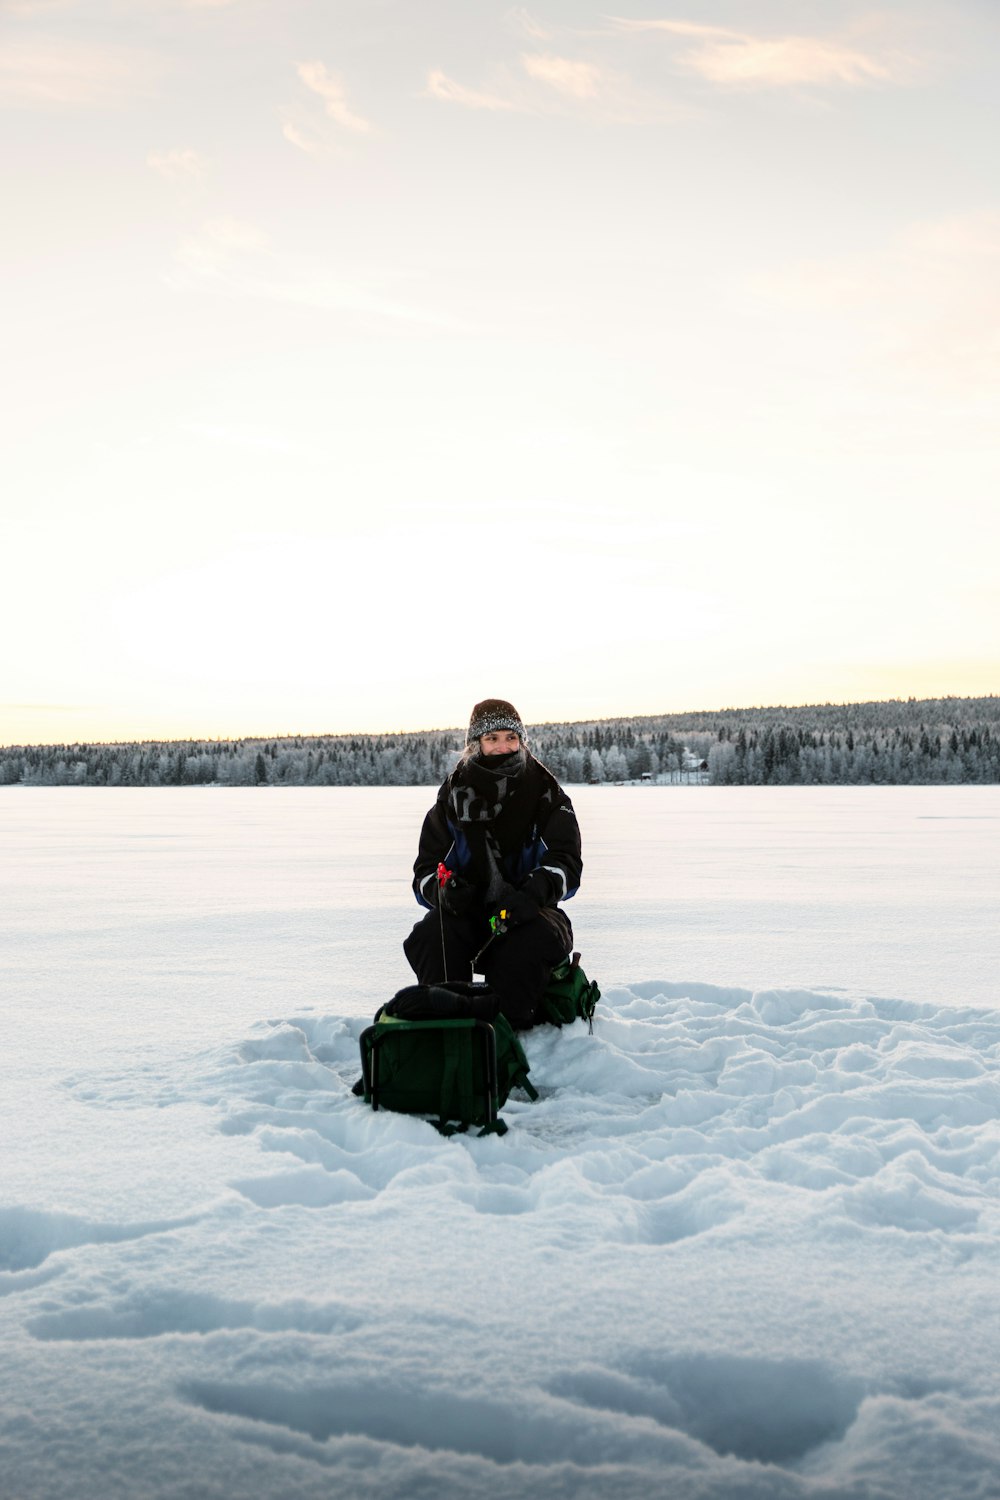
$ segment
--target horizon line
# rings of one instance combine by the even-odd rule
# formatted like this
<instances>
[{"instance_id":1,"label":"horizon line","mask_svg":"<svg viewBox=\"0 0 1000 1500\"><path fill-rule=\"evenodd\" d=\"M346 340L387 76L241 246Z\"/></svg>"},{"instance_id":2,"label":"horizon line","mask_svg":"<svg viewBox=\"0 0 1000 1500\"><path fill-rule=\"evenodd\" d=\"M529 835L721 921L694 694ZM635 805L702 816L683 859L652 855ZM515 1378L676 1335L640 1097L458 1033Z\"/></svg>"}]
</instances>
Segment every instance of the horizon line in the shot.
<instances>
[{"instance_id":1,"label":"horizon line","mask_svg":"<svg viewBox=\"0 0 1000 1500\"><path fill-rule=\"evenodd\" d=\"M631 723L654 719L679 719L723 715L773 712L778 710L799 711L808 709L857 708L897 704L992 703L1000 700L1000 694L943 694L930 697L908 697L813 701L798 704L778 703L663 711L639 714L618 714L600 718L592 717L528 722L528 727L534 730L592 725ZM357 729L341 731L288 731L266 734L240 734L225 736L188 735L169 738L155 737L65 740L0 743L0 750L43 749L59 746L102 746L254 743L286 740L372 738L387 736L421 736L440 734L466 735L462 726L452 725L406 729Z\"/></svg>"}]
</instances>

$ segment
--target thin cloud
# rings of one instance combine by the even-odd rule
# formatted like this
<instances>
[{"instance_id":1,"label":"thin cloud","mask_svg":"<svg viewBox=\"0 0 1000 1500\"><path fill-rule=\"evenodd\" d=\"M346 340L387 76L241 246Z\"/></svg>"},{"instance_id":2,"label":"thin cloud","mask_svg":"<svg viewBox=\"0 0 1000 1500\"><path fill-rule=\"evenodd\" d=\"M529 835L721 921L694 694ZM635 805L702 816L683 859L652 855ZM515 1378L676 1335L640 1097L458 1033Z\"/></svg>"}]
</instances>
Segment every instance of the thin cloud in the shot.
<instances>
[{"instance_id":1,"label":"thin cloud","mask_svg":"<svg viewBox=\"0 0 1000 1500\"><path fill-rule=\"evenodd\" d=\"M495 92L473 89L461 84L450 78L442 70L434 70L429 74L427 82L427 93L432 97L447 103L455 103L467 108L495 111L506 111L523 109L523 103Z\"/></svg>"},{"instance_id":2,"label":"thin cloud","mask_svg":"<svg viewBox=\"0 0 1000 1500\"><path fill-rule=\"evenodd\" d=\"M0 56L0 102L23 107L114 107L149 90L155 65L147 55L122 48L105 48L78 42L59 42L46 39L27 39L8 43Z\"/></svg>"},{"instance_id":3,"label":"thin cloud","mask_svg":"<svg viewBox=\"0 0 1000 1500\"><path fill-rule=\"evenodd\" d=\"M284 138L293 146L309 155L320 155L324 149L322 143L305 133L293 121L287 120L283 123L282 131Z\"/></svg>"},{"instance_id":4,"label":"thin cloud","mask_svg":"<svg viewBox=\"0 0 1000 1500\"><path fill-rule=\"evenodd\" d=\"M321 61L310 61L299 64L297 70L300 80L323 100L326 114L338 124L350 131L360 134L370 133L372 129L370 122L354 112L348 105L343 84Z\"/></svg>"},{"instance_id":5,"label":"thin cloud","mask_svg":"<svg viewBox=\"0 0 1000 1500\"><path fill-rule=\"evenodd\" d=\"M505 18L510 29L533 41L550 41L555 34L528 11L526 7L515 7L507 13Z\"/></svg>"},{"instance_id":6,"label":"thin cloud","mask_svg":"<svg viewBox=\"0 0 1000 1500\"><path fill-rule=\"evenodd\" d=\"M880 360L945 385L982 394L1000 387L1000 213L993 209L915 224L870 255L794 263L753 279L749 290L766 305L790 308L799 319L818 319L825 340L833 328L856 351L870 350Z\"/></svg>"},{"instance_id":7,"label":"thin cloud","mask_svg":"<svg viewBox=\"0 0 1000 1500\"><path fill-rule=\"evenodd\" d=\"M70 8L76 4L78 0L0 0L0 13L7 13L15 15L32 15L45 11Z\"/></svg>"},{"instance_id":8,"label":"thin cloud","mask_svg":"<svg viewBox=\"0 0 1000 1500\"><path fill-rule=\"evenodd\" d=\"M252 223L226 217L209 220L197 234L187 236L178 247L175 258L177 270L166 279L178 290L210 290L225 296L299 305L336 313L373 316L380 319L467 332L467 327L431 308L398 302L383 294L368 274L367 278L332 275L328 268L273 248L267 235Z\"/></svg>"},{"instance_id":9,"label":"thin cloud","mask_svg":"<svg viewBox=\"0 0 1000 1500\"><path fill-rule=\"evenodd\" d=\"M180 244L177 254L178 263L187 270L201 277L224 277L232 272L241 258L259 256L268 252L269 244L267 236L254 225L228 216L224 216L206 222L198 234L186 237Z\"/></svg>"},{"instance_id":10,"label":"thin cloud","mask_svg":"<svg viewBox=\"0 0 1000 1500\"><path fill-rule=\"evenodd\" d=\"M521 59L523 67L530 77L553 88L558 92L578 100L596 99L601 92L603 81L602 70L593 64L551 55L539 54L523 54Z\"/></svg>"},{"instance_id":11,"label":"thin cloud","mask_svg":"<svg viewBox=\"0 0 1000 1500\"><path fill-rule=\"evenodd\" d=\"M2 703L0 707L0 711L7 712L37 712L42 713L72 711L84 711L97 706L92 704L38 703Z\"/></svg>"},{"instance_id":12,"label":"thin cloud","mask_svg":"<svg viewBox=\"0 0 1000 1500\"><path fill-rule=\"evenodd\" d=\"M992 259L1000 270L1000 211L985 210L981 212L954 216L941 220L927 222L912 226L905 237L905 243L911 252L924 255L965 257L971 260Z\"/></svg>"},{"instance_id":13,"label":"thin cloud","mask_svg":"<svg viewBox=\"0 0 1000 1500\"><path fill-rule=\"evenodd\" d=\"M197 150L189 149L175 149L163 152L150 152L146 159L146 165L169 182L181 185L189 185L203 182L208 175L209 163Z\"/></svg>"},{"instance_id":14,"label":"thin cloud","mask_svg":"<svg viewBox=\"0 0 1000 1500\"><path fill-rule=\"evenodd\" d=\"M680 20L640 20L615 17L613 22L624 31L635 33L655 31L690 40L696 44L677 55L679 64L714 84L754 87L827 86L857 86L889 81L894 71L882 60L836 40L798 35L764 37L723 27Z\"/></svg>"},{"instance_id":15,"label":"thin cloud","mask_svg":"<svg viewBox=\"0 0 1000 1500\"><path fill-rule=\"evenodd\" d=\"M487 87L471 88L436 70L428 76L426 94L443 102L477 110L514 112L529 115L578 114L606 123L625 124L673 119L681 113L675 106L637 87L629 78L583 60L542 53L523 53L520 58L521 75L513 75L505 69L498 70L493 82Z\"/></svg>"}]
</instances>

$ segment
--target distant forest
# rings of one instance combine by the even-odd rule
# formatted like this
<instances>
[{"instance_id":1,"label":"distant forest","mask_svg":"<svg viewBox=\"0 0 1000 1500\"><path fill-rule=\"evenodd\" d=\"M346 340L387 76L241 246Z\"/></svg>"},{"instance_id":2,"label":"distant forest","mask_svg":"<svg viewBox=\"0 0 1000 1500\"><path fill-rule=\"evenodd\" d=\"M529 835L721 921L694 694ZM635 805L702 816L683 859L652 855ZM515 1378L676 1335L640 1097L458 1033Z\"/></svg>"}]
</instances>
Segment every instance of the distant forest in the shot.
<instances>
[{"instance_id":1,"label":"distant forest","mask_svg":"<svg viewBox=\"0 0 1000 1500\"><path fill-rule=\"evenodd\" d=\"M722 710L596 721L528 726L532 751L565 783L700 781L716 785L1000 783L1000 697L981 697ZM464 732L453 730L397 734L296 736L256 739L0 747L0 785L176 786L193 785L375 786L436 784L450 771L464 743Z\"/></svg>"}]
</instances>

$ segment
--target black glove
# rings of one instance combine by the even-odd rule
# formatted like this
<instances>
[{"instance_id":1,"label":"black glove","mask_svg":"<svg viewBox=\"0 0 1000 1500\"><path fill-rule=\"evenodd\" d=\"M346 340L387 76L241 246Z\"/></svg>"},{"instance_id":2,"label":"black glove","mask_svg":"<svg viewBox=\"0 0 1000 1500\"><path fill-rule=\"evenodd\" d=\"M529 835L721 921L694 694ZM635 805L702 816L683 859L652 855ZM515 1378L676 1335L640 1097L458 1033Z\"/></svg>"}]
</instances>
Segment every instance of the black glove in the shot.
<instances>
[{"instance_id":1,"label":"black glove","mask_svg":"<svg viewBox=\"0 0 1000 1500\"><path fill-rule=\"evenodd\" d=\"M468 913L477 895L476 886L452 874L442 885L436 878L428 883L424 892L425 898L432 906L440 906L441 910L453 916L460 917Z\"/></svg>"},{"instance_id":2,"label":"black glove","mask_svg":"<svg viewBox=\"0 0 1000 1500\"><path fill-rule=\"evenodd\" d=\"M540 907L557 905L561 892L561 882L549 871L543 868L536 868L521 885L520 890L529 894Z\"/></svg>"},{"instance_id":3,"label":"black glove","mask_svg":"<svg viewBox=\"0 0 1000 1500\"><path fill-rule=\"evenodd\" d=\"M459 917L466 915L474 904L479 893L475 885L456 876L452 876L443 886L439 887L442 905L445 911L454 916Z\"/></svg>"},{"instance_id":4,"label":"black glove","mask_svg":"<svg viewBox=\"0 0 1000 1500\"><path fill-rule=\"evenodd\" d=\"M534 920L539 916L540 905L526 889L516 890L508 886L498 900L494 914L498 918L500 927L513 928Z\"/></svg>"}]
</instances>

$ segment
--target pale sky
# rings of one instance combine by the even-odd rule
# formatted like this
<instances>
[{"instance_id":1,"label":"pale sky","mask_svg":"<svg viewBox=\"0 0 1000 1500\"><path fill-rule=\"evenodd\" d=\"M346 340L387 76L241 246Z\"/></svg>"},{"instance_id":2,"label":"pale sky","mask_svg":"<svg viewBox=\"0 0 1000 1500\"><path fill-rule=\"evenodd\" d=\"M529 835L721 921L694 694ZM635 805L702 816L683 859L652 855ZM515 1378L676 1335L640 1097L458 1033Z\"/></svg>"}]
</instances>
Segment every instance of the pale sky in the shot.
<instances>
[{"instance_id":1,"label":"pale sky","mask_svg":"<svg viewBox=\"0 0 1000 1500\"><path fill-rule=\"evenodd\" d=\"M1 0L3 529L0 535L0 742L416 729L464 723L476 698L504 695L532 722L754 704L1000 692L998 393L1000 389L1000 9L993 0L639 0L613 12L587 0L520 6L482 0Z\"/></svg>"}]
</instances>

